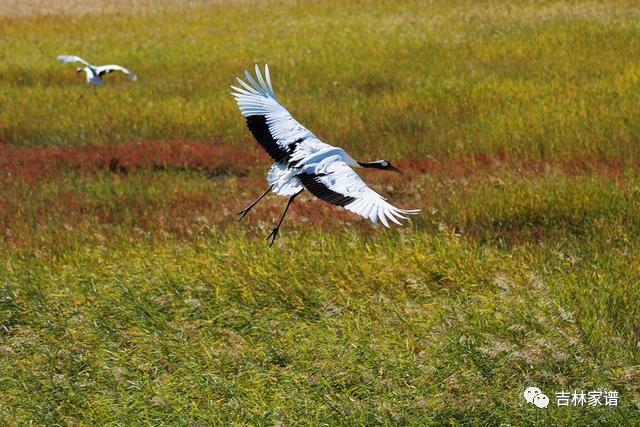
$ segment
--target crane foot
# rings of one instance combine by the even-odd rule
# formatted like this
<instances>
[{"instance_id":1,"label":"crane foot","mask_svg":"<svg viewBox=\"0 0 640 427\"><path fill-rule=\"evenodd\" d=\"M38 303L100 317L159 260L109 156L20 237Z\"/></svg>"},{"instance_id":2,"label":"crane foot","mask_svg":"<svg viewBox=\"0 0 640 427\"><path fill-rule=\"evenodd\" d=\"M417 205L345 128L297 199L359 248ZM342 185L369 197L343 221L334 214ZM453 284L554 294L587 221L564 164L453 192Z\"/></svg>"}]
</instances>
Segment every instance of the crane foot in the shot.
<instances>
[{"instance_id":1,"label":"crane foot","mask_svg":"<svg viewBox=\"0 0 640 427\"><path fill-rule=\"evenodd\" d=\"M266 240L272 239L269 245L270 248L274 243L279 231L279 227L275 227L267 238Z\"/></svg>"}]
</instances>

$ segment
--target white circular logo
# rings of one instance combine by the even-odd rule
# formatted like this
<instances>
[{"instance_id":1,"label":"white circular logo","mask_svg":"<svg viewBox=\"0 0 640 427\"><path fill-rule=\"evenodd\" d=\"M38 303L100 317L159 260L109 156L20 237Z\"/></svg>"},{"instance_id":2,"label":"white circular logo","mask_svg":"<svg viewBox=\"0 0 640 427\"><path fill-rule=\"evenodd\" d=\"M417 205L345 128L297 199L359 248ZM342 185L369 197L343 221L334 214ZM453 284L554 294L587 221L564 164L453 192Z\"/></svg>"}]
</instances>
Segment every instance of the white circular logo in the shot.
<instances>
[{"instance_id":1,"label":"white circular logo","mask_svg":"<svg viewBox=\"0 0 640 427\"><path fill-rule=\"evenodd\" d=\"M546 408L549 403L549 398L545 395L542 392L539 388L535 387L529 387L524 391L523 396L527 402L527 403L532 404L539 408Z\"/></svg>"}]
</instances>

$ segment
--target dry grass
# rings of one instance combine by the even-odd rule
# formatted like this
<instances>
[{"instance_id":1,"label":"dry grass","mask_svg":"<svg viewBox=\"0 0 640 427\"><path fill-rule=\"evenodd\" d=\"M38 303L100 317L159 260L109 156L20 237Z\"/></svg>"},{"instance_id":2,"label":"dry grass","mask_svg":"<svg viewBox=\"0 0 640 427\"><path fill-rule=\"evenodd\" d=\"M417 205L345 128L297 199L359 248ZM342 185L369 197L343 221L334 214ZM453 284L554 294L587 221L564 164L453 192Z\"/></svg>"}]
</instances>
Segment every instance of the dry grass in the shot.
<instances>
[{"instance_id":1,"label":"dry grass","mask_svg":"<svg viewBox=\"0 0 640 427\"><path fill-rule=\"evenodd\" d=\"M250 3L252 0L4 0L0 5L0 17L16 19L21 18L29 18L47 16L70 16L92 14L145 14L150 12L169 11L176 9L183 9L196 8L217 5L240 4Z\"/></svg>"}]
</instances>

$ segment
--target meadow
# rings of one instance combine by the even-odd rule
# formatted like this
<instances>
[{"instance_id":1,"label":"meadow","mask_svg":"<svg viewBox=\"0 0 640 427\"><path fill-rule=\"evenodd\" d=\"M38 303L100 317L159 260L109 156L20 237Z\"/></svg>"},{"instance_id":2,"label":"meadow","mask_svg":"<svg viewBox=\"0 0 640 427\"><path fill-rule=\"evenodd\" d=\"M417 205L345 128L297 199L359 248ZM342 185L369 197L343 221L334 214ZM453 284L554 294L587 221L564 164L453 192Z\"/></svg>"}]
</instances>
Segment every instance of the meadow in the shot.
<instances>
[{"instance_id":1,"label":"meadow","mask_svg":"<svg viewBox=\"0 0 640 427\"><path fill-rule=\"evenodd\" d=\"M30 1L0 5L0 421L6 425L632 425L640 423L640 73L640 7L633 1L270 1L85 2L78 8ZM304 194L295 202L272 249L264 241L286 201L270 196L240 224L234 214L264 190L269 160L253 140L229 92L234 78L255 64L269 63L276 93L295 118L328 143L339 145L360 160L388 159L406 172L402 175L363 171L365 181L400 207L423 209L407 226L386 230ZM113 74L99 91L88 87L72 66L55 61L58 54L76 54L96 63L121 63L140 75L137 83ZM556 406L556 391L616 390L620 397L617 407ZM526 403L521 392L534 384L551 398L545 410Z\"/></svg>"}]
</instances>

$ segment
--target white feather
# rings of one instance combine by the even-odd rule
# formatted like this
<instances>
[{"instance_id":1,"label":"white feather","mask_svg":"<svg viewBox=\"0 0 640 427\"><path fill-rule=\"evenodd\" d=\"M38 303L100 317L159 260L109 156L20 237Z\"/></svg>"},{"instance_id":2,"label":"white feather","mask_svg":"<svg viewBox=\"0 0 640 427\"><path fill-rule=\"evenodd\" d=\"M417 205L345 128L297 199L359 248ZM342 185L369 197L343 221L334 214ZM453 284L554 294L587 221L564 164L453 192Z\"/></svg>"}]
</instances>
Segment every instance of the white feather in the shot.
<instances>
[{"instance_id":1,"label":"white feather","mask_svg":"<svg viewBox=\"0 0 640 427\"><path fill-rule=\"evenodd\" d=\"M78 56L68 55L59 55L57 58L60 62L65 63L73 63L77 62L81 63L86 66L90 66L90 64L86 61Z\"/></svg>"},{"instance_id":2,"label":"white feather","mask_svg":"<svg viewBox=\"0 0 640 427\"><path fill-rule=\"evenodd\" d=\"M107 65L95 67L96 72L99 76L103 72L107 74L115 71L119 71L130 77L133 81L137 81L137 75L131 71L121 66L112 64L111 65Z\"/></svg>"},{"instance_id":3,"label":"white feather","mask_svg":"<svg viewBox=\"0 0 640 427\"><path fill-rule=\"evenodd\" d=\"M325 174L319 177L320 182L330 190L345 196L354 198L354 201L344 206L348 210L369 219L375 224L379 220L384 225L389 227L388 219L399 225L398 218L403 219L408 219L405 215L419 213L420 209L412 210L400 209L388 203L384 197L380 195L370 188L344 160L340 159L334 159L323 170ZM305 169L306 173L315 173L315 165L310 165Z\"/></svg>"}]
</instances>

